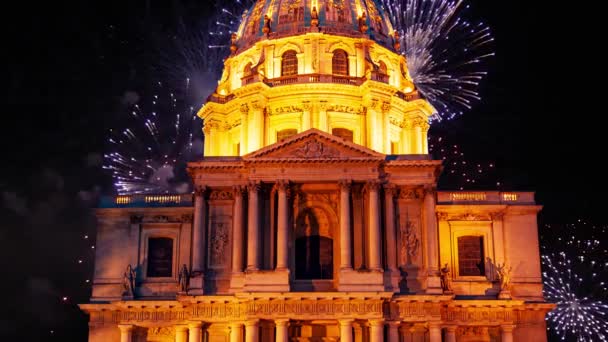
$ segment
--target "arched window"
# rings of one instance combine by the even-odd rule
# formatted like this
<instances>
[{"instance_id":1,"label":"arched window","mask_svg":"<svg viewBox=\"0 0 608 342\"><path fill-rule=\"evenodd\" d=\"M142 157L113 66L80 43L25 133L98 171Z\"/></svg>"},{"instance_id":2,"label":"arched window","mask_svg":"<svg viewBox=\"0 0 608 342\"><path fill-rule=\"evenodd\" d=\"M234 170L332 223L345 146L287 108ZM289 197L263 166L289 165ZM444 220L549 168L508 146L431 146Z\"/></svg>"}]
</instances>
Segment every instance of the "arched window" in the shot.
<instances>
[{"instance_id":1,"label":"arched window","mask_svg":"<svg viewBox=\"0 0 608 342\"><path fill-rule=\"evenodd\" d=\"M250 62L246 64L243 70L243 77L250 76L252 72L252 63Z\"/></svg>"},{"instance_id":2,"label":"arched window","mask_svg":"<svg viewBox=\"0 0 608 342\"><path fill-rule=\"evenodd\" d=\"M342 138L347 141L353 142L353 131L343 128L333 128L332 131L332 135Z\"/></svg>"},{"instance_id":3,"label":"arched window","mask_svg":"<svg viewBox=\"0 0 608 342\"><path fill-rule=\"evenodd\" d=\"M297 75L298 71L298 63L296 53L293 49L285 52L282 56L281 67L281 76L286 76Z\"/></svg>"},{"instance_id":4,"label":"arched window","mask_svg":"<svg viewBox=\"0 0 608 342\"><path fill-rule=\"evenodd\" d=\"M277 142L283 141L284 140L292 136L297 134L297 129L285 129L277 132Z\"/></svg>"},{"instance_id":5,"label":"arched window","mask_svg":"<svg viewBox=\"0 0 608 342\"><path fill-rule=\"evenodd\" d=\"M342 75L346 76L349 74L348 65L348 54L343 50L339 49L334 51L332 59L332 73L335 75Z\"/></svg>"},{"instance_id":6,"label":"arched window","mask_svg":"<svg viewBox=\"0 0 608 342\"><path fill-rule=\"evenodd\" d=\"M379 64L379 70L378 70L380 74L384 75L388 75L388 71L387 66L383 61L380 61Z\"/></svg>"},{"instance_id":7,"label":"arched window","mask_svg":"<svg viewBox=\"0 0 608 342\"><path fill-rule=\"evenodd\" d=\"M482 236L462 236L457 238L458 250L458 260L459 276L485 276L485 266L484 264L485 260L483 238Z\"/></svg>"},{"instance_id":8,"label":"arched window","mask_svg":"<svg viewBox=\"0 0 608 342\"><path fill-rule=\"evenodd\" d=\"M149 238L148 241L147 266L147 271L146 273L147 277L172 277L173 249L173 239L169 238Z\"/></svg>"}]
</instances>

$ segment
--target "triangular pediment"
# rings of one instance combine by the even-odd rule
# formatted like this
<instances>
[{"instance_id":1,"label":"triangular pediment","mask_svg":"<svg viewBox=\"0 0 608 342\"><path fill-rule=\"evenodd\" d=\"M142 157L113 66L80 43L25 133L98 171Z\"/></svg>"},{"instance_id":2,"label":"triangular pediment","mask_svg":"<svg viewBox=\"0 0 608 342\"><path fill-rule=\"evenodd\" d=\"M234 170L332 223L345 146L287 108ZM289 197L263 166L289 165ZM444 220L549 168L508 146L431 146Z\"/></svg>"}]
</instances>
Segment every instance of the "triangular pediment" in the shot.
<instances>
[{"instance_id":1,"label":"triangular pediment","mask_svg":"<svg viewBox=\"0 0 608 342\"><path fill-rule=\"evenodd\" d=\"M385 159L385 155L360 145L345 140L317 129L310 129L306 131L290 137L280 142L268 146L243 156L243 160L248 161L281 160L302 160L306 161L323 160L381 160Z\"/></svg>"}]
</instances>

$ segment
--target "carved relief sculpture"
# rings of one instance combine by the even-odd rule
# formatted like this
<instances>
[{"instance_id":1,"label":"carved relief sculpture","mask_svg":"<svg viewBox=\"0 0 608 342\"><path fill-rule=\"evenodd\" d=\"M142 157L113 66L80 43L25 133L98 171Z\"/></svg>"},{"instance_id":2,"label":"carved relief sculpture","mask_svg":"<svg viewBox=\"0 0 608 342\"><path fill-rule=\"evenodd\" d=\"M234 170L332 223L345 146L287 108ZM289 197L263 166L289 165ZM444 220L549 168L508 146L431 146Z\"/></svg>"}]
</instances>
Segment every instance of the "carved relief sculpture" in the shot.
<instances>
[{"instance_id":1,"label":"carved relief sculpture","mask_svg":"<svg viewBox=\"0 0 608 342\"><path fill-rule=\"evenodd\" d=\"M507 266L505 261L505 263L496 265L496 272L499 278L500 287L500 291L498 297L500 299L511 299L511 295L509 289L511 278L512 266Z\"/></svg>"},{"instance_id":2,"label":"carved relief sculpture","mask_svg":"<svg viewBox=\"0 0 608 342\"><path fill-rule=\"evenodd\" d=\"M228 232L228 225L224 222L217 222L213 225L213 229L212 236L210 246L210 261L211 267L217 268L221 268L225 263L225 252L229 237Z\"/></svg>"},{"instance_id":3,"label":"carved relief sculpture","mask_svg":"<svg viewBox=\"0 0 608 342\"><path fill-rule=\"evenodd\" d=\"M449 268L447 262L442 269L441 267L441 275L440 273L441 281L441 286L445 294L451 294L453 293L452 284L452 279L451 272Z\"/></svg>"},{"instance_id":4,"label":"carved relief sculpture","mask_svg":"<svg viewBox=\"0 0 608 342\"><path fill-rule=\"evenodd\" d=\"M183 293L187 294L189 283L190 276L190 272L185 264L183 264L182 268L179 273L178 278L178 292Z\"/></svg>"},{"instance_id":5,"label":"carved relief sculpture","mask_svg":"<svg viewBox=\"0 0 608 342\"><path fill-rule=\"evenodd\" d=\"M418 255L420 245L420 241L417 236L415 231L415 227L413 223L407 218L405 225L401 227L400 231L401 235L401 244L400 253L401 263L404 265L412 265L414 260Z\"/></svg>"},{"instance_id":6,"label":"carved relief sculpture","mask_svg":"<svg viewBox=\"0 0 608 342\"><path fill-rule=\"evenodd\" d=\"M134 297L135 291L134 293L136 275L135 271L130 264L129 264L126 269L126 270L123 274L123 298L128 299L133 299Z\"/></svg>"}]
</instances>

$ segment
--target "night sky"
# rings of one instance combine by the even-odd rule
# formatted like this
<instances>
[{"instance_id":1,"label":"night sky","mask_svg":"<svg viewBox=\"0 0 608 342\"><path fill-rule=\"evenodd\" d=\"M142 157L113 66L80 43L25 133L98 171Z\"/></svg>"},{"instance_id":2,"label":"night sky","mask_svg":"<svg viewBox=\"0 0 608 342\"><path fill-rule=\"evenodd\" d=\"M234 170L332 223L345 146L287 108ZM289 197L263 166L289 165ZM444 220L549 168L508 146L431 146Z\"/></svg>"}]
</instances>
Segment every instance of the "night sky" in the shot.
<instances>
[{"instance_id":1,"label":"night sky","mask_svg":"<svg viewBox=\"0 0 608 342\"><path fill-rule=\"evenodd\" d=\"M132 92L145 96L150 96L150 86L159 80L171 84L172 78L163 49L170 48L166 38L183 22L189 27L203 26L214 4L203 1L148 1L134 2L47 2L43 6L25 1L4 15L11 17L5 24L4 63L3 119L2 126L3 165L0 169L0 240L5 296L0 313L0 340L17 335L23 340L85 341L87 332L87 319L74 304L87 301L91 291L86 279L92 279L95 227L91 209L96 204L99 194L112 194L111 179L101 168L107 130L118 125L125 114L125 94ZM573 28L571 8L549 8L538 2L473 0L474 17L488 23L494 32L496 57L488 64L489 75L481 89L483 100L464 116L432 127L433 132L460 146L471 160L495 162L504 190L536 191L537 202L544 205L539 223L568 223L580 218L604 224L604 199L608 189L604 180L604 138L599 120L605 113L596 103L604 100L582 76L589 75L588 49L584 43L568 37ZM443 181L441 188L451 187Z\"/></svg>"}]
</instances>

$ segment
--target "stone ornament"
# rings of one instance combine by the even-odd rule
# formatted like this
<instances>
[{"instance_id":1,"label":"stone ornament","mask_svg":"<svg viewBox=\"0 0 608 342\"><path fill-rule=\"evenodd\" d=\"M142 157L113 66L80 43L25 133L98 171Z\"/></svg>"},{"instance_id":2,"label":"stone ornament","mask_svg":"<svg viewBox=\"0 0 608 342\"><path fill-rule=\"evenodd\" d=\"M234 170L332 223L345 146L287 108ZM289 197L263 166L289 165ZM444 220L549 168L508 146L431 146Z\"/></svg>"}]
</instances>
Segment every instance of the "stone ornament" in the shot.
<instances>
[{"instance_id":1,"label":"stone ornament","mask_svg":"<svg viewBox=\"0 0 608 342\"><path fill-rule=\"evenodd\" d=\"M186 294L188 290L190 277L190 272L187 267L184 263L178 275L178 292Z\"/></svg>"},{"instance_id":2,"label":"stone ornament","mask_svg":"<svg viewBox=\"0 0 608 342\"><path fill-rule=\"evenodd\" d=\"M129 264L123 274L123 298L128 299L133 299L134 297L135 291L135 285L136 273L135 271L130 264Z\"/></svg>"},{"instance_id":3,"label":"stone ornament","mask_svg":"<svg viewBox=\"0 0 608 342\"><path fill-rule=\"evenodd\" d=\"M500 263L496 265L496 272L498 276L500 285L500 291L498 297L500 299L511 299L511 295L509 290L509 286L511 281L511 276L512 268L511 266L507 266L506 262L501 264Z\"/></svg>"},{"instance_id":4,"label":"stone ornament","mask_svg":"<svg viewBox=\"0 0 608 342\"><path fill-rule=\"evenodd\" d=\"M420 241L417 236L415 231L415 227L413 223L408 219L405 224L405 225L400 228L401 234L401 245L400 252L402 263L403 265L413 264L413 260L418 256L420 245Z\"/></svg>"},{"instance_id":5,"label":"stone ornament","mask_svg":"<svg viewBox=\"0 0 608 342\"><path fill-rule=\"evenodd\" d=\"M451 294L453 293L452 284L452 279L451 272L449 268L447 262L442 269L440 270L441 286L444 293L445 294Z\"/></svg>"},{"instance_id":6,"label":"stone ornament","mask_svg":"<svg viewBox=\"0 0 608 342\"><path fill-rule=\"evenodd\" d=\"M307 142L302 146L298 148L294 152L294 156L300 158L304 158L308 159L315 158L338 158L340 155L339 151L316 140L312 140Z\"/></svg>"}]
</instances>

